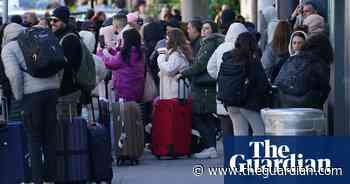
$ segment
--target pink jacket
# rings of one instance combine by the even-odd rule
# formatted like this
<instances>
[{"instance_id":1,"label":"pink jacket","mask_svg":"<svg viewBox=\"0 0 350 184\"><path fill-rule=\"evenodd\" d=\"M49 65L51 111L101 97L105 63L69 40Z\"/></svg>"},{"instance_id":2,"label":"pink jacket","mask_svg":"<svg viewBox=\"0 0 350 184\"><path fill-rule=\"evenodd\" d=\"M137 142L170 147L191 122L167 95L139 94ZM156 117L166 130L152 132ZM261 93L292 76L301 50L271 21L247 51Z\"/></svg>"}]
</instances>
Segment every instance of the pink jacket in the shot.
<instances>
[{"instance_id":1,"label":"pink jacket","mask_svg":"<svg viewBox=\"0 0 350 184\"><path fill-rule=\"evenodd\" d=\"M142 99L143 95L145 79L145 66L143 60L139 60L136 48L132 48L131 53L130 64L124 62L120 51L118 51L112 57L106 56L100 51L97 55L101 57L106 67L112 71L113 88L116 94L116 100L122 98L127 101L139 101Z\"/></svg>"}]
</instances>

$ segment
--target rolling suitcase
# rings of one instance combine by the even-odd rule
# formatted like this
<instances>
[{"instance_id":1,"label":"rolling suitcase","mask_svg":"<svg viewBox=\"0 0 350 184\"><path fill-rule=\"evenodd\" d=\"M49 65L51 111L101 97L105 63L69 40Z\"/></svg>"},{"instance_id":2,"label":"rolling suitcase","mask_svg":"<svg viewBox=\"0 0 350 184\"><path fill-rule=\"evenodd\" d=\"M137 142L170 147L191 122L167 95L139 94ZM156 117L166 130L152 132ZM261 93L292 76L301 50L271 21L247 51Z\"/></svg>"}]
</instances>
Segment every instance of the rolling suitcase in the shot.
<instances>
[{"instance_id":1,"label":"rolling suitcase","mask_svg":"<svg viewBox=\"0 0 350 184\"><path fill-rule=\"evenodd\" d=\"M123 165L127 160L130 161L131 165L138 164L140 158L143 154L144 150L144 128L143 124L141 111L139 105L135 102L123 102L122 100L118 103L112 103L112 112L115 141L117 165Z\"/></svg>"},{"instance_id":2,"label":"rolling suitcase","mask_svg":"<svg viewBox=\"0 0 350 184\"><path fill-rule=\"evenodd\" d=\"M29 166L29 153L27 148L27 144L23 124L19 122L9 122L8 124L0 128L0 184L15 184L30 181L30 177L31 173Z\"/></svg>"},{"instance_id":3,"label":"rolling suitcase","mask_svg":"<svg viewBox=\"0 0 350 184\"><path fill-rule=\"evenodd\" d=\"M109 132L109 128L99 123L97 123L94 111L92 111L92 122L88 126L88 138L89 148L90 164L91 180L89 181L96 182L104 182L111 183L113 176L112 162L113 160L111 154L111 148ZM101 111L100 105L98 110ZM93 109L93 102L91 105Z\"/></svg>"},{"instance_id":4,"label":"rolling suitcase","mask_svg":"<svg viewBox=\"0 0 350 184\"><path fill-rule=\"evenodd\" d=\"M63 117L59 117L57 125L57 137L56 160L57 164L56 171L56 183L85 183L89 181L90 177L90 169L88 145L88 132L87 123L85 119L78 117L70 118Z\"/></svg>"},{"instance_id":5,"label":"rolling suitcase","mask_svg":"<svg viewBox=\"0 0 350 184\"><path fill-rule=\"evenodd\" d=\"M192 101L182 94L186 94L187 86L185 79L180 79L178 89L180 99L162 99L158 101L155 105L154 110L154 121L152 127L152 154L156 156L159 159L164 156L169 156L175 159L179 156L186 156L190 157L191 153L191 142L192 134L191 136L192 124ZM180 86L181 81L186 85Z\"/></svg>"},{"instance_id":6,"label":"rolling suitcase","mask_svg":"<svg viewBox=\"0 0 350 184\"><path fill-rule=\"evenodd\" d=\"M29 180L31 179L30 160L24 127L22 122L8 122L8 114L7 99L2 96L2 90L0 86L0 150L0 183L14 184L31 181Z\"/></svg>"}]
</instances>

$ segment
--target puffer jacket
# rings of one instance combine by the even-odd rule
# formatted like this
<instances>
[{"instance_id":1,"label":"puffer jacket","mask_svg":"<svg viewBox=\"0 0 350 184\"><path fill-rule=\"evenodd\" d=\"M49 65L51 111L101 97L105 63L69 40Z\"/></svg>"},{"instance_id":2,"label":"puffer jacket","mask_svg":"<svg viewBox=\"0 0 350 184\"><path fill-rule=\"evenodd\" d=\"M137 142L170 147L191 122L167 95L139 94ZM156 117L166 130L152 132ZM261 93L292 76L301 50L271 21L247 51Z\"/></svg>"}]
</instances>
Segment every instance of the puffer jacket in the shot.
<instances>
[{"instance_id":1,"label":"puffer jacket","mask_svg":"<svg viewBox=\"0 0 350 184\"><path fill-rule=\"evenodd\" d=\"M253 62L246 63L248 79L249 79L249 83L247 93L247 98L244 103L244 105L240 107L243 108L255 111L259 111L262 109L270 106L270 94L271 88L270 83L269 83L265 73L262 65L261 62L260 63L258 59ZM232 52L228 52L224 54L223 58L224 62L232 62L236 63L237 62L233 56Z\"/></svg>"},{"instance_id":2,"label":"puffer jacket","mask_svg":"<svg viewBox=\"0 0 350 184\"><path fill-rule=\"evenodd\" d=\"M191 84L192 104L192 108L193 112L198 114L209 113L216 113L216 86L214 81L214 85L196 85L196 78L206 73L207 73L207 65L209 60L211 56L214 52L217 47L224 41L224 36L220 34L211 34L201 40L201 46L195 59L193 64L189 68L182 72L182 75L187 78L191 78L192 83Z\"/></svg>"},{"instance_id":3,"label":"puffer jacket","mask_svg":"<svg viewBox=\"0 0 350 184\"><path fill-rule=\"evenodd\" d=\"M236 40L241 33L248 32L248 31L244 25L240 23L232 23L225 37L225 41L216 49L210 58L207 65L207 70L209 75L215 79L217 79L221 64L223 60L222 59L223 55L227 52L234 49ZM220 115L228 115L228 114L223 105L220 101L217 100L217 113Z\"/></svg>"},{"instance_id":4,"label":"puffer jacket","mask_svg":"<svg viewBox=\"0 0 350 184\"><path fill-rule=\"evenodd\" d=\"M21 70L22 67L26 71L26 66L23 54L21 49L17 41L10 41L15 39L19 34L25 30L25 28L15 23L11 23L6 27L4 31L3 44L3 48L1 54L5 70L6 75L10 82L12 91L14 96L16 100L21 100L25 94L30 94L47 90L59 89L60 85L60 81L58 75L53 76L48 78L36 78L26 73Z\"/></svg>"},{"instance_id":5,"label":"puffer jacket","mask_svg":"<svg viewBox=\"0 0 350 184\"><path fill-rule=\"evenodd\" d=\"M299 54L290 58L283 66L274 83L283 94L289 96L291 101L286 102L282 104L288 104L284 107L314 108L322 109L323 105L327 98L331 88L330 85L330 67L323 59L318 56L308 52L303 51Z\"/></svg>"},{"instance_id":6,"label":"puffer jacket","mask_svg":"<svg viewBox=\"0 0 350 184\"><path fill-rule=\"evenodd\" d=\"M143 59L140 60L137 51L137 49L133 47L131 50L130 63L127 63L124 61L120 51L117 51L116 55L110 56L106 55L101 52L97 54L101 58L105 65L108 69L112 70L112 75L113 87L116 94L116 100L122 98L127 101L140 101L143 96L145 80L145 67Z\"/></svg>"}]
</instances>

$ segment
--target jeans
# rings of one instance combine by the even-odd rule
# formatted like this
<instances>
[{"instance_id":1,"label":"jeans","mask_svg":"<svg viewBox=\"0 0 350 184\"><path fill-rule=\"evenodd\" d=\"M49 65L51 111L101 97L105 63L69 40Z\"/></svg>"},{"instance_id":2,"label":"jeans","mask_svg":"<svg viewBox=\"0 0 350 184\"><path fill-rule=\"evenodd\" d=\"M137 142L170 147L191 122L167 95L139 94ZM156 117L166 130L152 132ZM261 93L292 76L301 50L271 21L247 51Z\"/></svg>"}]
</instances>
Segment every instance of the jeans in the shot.
<instances>
[{"instance_id":1,"label":"jeans","mask_svg":"<svg viewBox=\"0 0 350 184\"><path fill-rule=\"evenodd\" d=\"M28 139L28 145L31 158L32 181L36 184L40 184L44 182L54 182L56 173L56 160L55 156L56 150L56 126L57 122L56 113L56 105L58 96L57 94L57 90L48 90L39 92L25 95L23 100L24 112L24 122Z\"/></svg>"},{"instance_id":2,"label":"jeans","mask_svg":"<svg viewBox=\"0 0 350 184\"><path fill-rule=\"evenodd\" d=\"M204 147L206 148L215 147L216 147L216 120L214 116L210 113L206 113L208 114L193 114L193 123L192 128L198 131L206 144Z\"/></svg>"},{"instance_id":3,"label":"jeans","mask_svg":"<svg viewBox=\"0 0 350 184\"><path fill-rule=\"evenodd\" d=\"M260 112L257 112L249 110L242 108L234 107L230 106L232 107L228 107L228 112L232 121L233 125L234 133L235 136L248 136L249 134L249 126L251 127L253 132L253 136L261 136L265 134L265 127L262 119L260 115Z\"/></svg>"}]
</instances>

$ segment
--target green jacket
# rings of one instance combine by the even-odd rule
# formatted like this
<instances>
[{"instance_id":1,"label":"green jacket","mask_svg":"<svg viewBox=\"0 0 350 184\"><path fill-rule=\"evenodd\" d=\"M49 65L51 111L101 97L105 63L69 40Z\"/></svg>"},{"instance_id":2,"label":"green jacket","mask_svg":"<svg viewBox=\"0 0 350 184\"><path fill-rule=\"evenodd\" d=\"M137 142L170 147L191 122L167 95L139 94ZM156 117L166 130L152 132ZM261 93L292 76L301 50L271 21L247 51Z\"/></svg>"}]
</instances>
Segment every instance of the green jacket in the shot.
<instances>
[{"instance_id":1,"label":"green jacket","mask_svg":"<svg viewBox=\"0 0 350 184\"><path fill-rule=\"evenodd\" d=\"M211 113L216 113L216 84L208 86L200 86L195 84L196 77L197 77L207 71L207 65L210 58L216 49L224 40L224 36L220 34L212 34L201 40L201 46L197 55L197 56L192 64L189 68L182 72L183 76L191 79L191 91L193 103L192 109L194 113L198 114Z\"/></svg>"}]
</instances>

